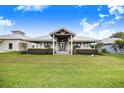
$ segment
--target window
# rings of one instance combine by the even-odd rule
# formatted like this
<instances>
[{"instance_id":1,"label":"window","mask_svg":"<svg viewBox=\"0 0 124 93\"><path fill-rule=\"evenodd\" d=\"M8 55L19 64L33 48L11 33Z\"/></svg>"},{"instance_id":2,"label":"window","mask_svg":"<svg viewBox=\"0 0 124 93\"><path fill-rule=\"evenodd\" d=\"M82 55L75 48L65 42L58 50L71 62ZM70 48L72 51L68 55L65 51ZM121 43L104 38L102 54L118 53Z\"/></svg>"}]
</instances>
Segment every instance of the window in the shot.
<instances>
[{"instance_id":1,"label":"window","mask_svg":"<svg viewBox=\"0 0 124 93\"><path fill-rule=\"evenodd\" d=\"M51 47L51 43L44 43L45 48L50 48Z\"/></svg>"},{"instance_id":2,"label":"window","mask_svg":"<svg viewBox=\"0 0 124 93\"><path fill-rule=\"evenodd\" d=\"M9 49L12 49L13 48L12 43L9 43Z\"/></svg>"},{"instance_id":3,"label":"window","mask_svg":"<svg viewBox=\"0 0 124 93\"><path fill-rule=\"evenodd\" d=\"M75 43L74 44L75 49L76 48L80 48L81 47L81 43L77 43L79 42Z\"/></svg>"}]
</instances>

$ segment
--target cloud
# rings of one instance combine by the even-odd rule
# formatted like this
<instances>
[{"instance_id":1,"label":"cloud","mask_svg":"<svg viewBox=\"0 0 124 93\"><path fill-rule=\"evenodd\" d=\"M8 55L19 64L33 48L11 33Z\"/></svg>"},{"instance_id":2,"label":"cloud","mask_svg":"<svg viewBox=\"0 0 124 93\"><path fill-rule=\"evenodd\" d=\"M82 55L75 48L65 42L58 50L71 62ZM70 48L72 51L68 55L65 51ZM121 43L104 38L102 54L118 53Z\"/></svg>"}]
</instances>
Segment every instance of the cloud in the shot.
<instances>
[{"instance_id":1,"label":"cloud","mask_svg":"<svg viewBox=\"0 0 124 93\"><path fill-rule=\"evenodd\" d=\"M122 6L117 5L115 6L108 6L110 15L114 15L116 20L118 20L122 18L122 14L124 13L124 7Z\"/></svg>"},{"instance_id":2,"label":"cloud","mask_svg":"<svg viewBox=\"0 0 124 93\"><path fill-rule=\"evenodd\" d=\"M86 32L88 32L95 29L99 24L101 22L98 22L91 24L87 22L86 18L85 18L81 20L80 25L84 26L83 27L83 31Z\"/></svg>"},{"instance_id":3,"label":"cloud","mask_svg":"<svg viewBox=\"0 0 124 93\"><path fill-rule=\"evenodd\" d=\"M97 10L98 12L102 10L102 6L98 6Z\"/></svg>"},{"instance_id":4,"label":"cloud","mask_svg":"<svg viewBox=\"0 0 124 93\"><path fill-rule=\"evenodd\" d=\"M17 11L27 12L32 11L37 11L42 12L43 10L48 8L50 6L44 5L21 5L17 7L14 9Z\"/></svg>"},{"instance_id":5,"label":"cloud","mask_svg":"<svg viewBox=\"0 0 124 93\"><path fill-rule=\"evenodd\" d=\"M5 18L1 16L0 19L0 26L12 26L14 23L13 24L12 20L6 19Z\"/></svg>"},{"instance_id":6,"label":"cloud","mask_svg":"<svg viewBox=\"0 0 124 93\"><path fill-rule=\"evenodd\" d=\"M97 11L101 11L101 8L98 8Z\"/></svg>"},{"instance_id":7,"label":"cloud","mask_svg":"<svg viewBox=\"0 0 124 93\"><path fill-rule=\"evenodd\" d=\"M96 38L100 39L107 38L113 34L115 32L113 30L109 29L102 29L102 30L95 33L96 37Z\"/></svg>"},{"instance_id":8,"label":"cloud","mask_svg":"<svg viewBox=\"0 0 124 93\"><path fill-rule=\"evenodd\" d=\"M98 15L102 18L107 17L110 15L100 14Z\"/></svg>"},{"instance_id":9,"label":"cloud","mask_svg":"<svg viewBox=\"0 0 124 93\"><path fill-rule=\"evenodd\" d=\"M102 26L102 28L107 28L112 26L116 24L117 20L111 19L113 20L109 20L105 21L101 24Z\"/></svg>"},{"instance_id":10,"label":"cloud","mask_svg":"<svg viewBox=\"0 0 124 93\"><path fill-rule=\"evenodd\" d=\"M97 22L93 23L89 23L86 19L87 18L85 18L81 20L80 25L83 26L83 30L81 34L80 32L80 35L85 36L86 36L94 38L101 39L108 37L111 35L113 35L111 34L115 32L114 31L109 29L104 28L106 29L102 29L98 31L96 28L100 26L102 21L100 20Z\"/></svg>"},{"instance_id":11,"label":"cloud","mask_svg":"<svg viewBox=\"0 0 124 93\"><path fill-rule=\"evenodd\" d=\"M108 24L115 24L114 20L110 20L112 21L108 21Z\"/></svg>"},{"instance_id":12,"label":"cloud","mask_svg":"<svg viewBox=\"0 0 124 93\"><path fill-rule=\"evenodd\" d=\"M87 37L87 36L92 38L101 39L107 38L113 34L115 32L113 30L107 29L103 29L99 31L94 31L84 32L84 30L81 34L80 32L80 35Z\"/></svg>"}]
</instances>

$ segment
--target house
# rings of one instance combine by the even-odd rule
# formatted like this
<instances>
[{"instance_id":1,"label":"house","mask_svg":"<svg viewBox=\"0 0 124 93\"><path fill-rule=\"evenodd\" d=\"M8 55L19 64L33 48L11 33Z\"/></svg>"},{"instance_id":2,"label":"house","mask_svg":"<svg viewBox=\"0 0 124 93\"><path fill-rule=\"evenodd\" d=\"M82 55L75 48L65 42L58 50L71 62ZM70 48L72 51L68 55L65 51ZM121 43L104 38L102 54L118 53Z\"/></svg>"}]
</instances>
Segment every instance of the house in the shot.
<instances>
[{"instance_id":1,"label":"house","mask_svg":"<svg viewBox=\"0 0 124 93\"><path fill-rule=\"evenodd\" d=\"M41 49L46 48L52 48L53 50L53 54L65 53L69 54L73 54L73 49L74 47L78 49L89 49L93 50L92 49L90 46L90 44L94 44L95 46L95 43L99 41L99 40L92 38L84 37L75 35L77 34L69 30L64 28L59 28L61 29L58 29L50 33L49 34L48 36L44 36L32 38L25 35L25 33L21 31L12 31L12 34L4 35L0 35L0 50L1 52L12 51L24 51L25 49L22 45L23 44L27 44L26 49L30 48L37 48Z\"/></svg>"},{"instance_id":2,"label":"house","mask_svg":"<svg viewBox=\"0 0 124 93\"><path fill-rule=\"evenodd\" d=\"M115 40L120 40L120 38L106 38L100 41L103 43L103 49L107 49L105 50L111 53L116 53L115 48L114 50L113 45Z\"/></svg>"}]
</instances>

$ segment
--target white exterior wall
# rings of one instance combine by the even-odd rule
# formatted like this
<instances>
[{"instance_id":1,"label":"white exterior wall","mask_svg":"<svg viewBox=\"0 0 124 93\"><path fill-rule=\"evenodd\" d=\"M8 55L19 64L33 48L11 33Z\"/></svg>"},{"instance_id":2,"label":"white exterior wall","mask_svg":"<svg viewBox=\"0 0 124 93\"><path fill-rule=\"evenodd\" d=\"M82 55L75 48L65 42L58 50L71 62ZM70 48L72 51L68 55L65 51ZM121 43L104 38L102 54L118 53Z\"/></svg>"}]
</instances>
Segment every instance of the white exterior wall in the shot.
<instances>
[{"instance_id":1,"label":"white exterior wall","mask_svg":"<svg viewBox=\"0 0 124 93\"><path fill-rule=\"evenodd\" d=\"M2 51L2 41L0 44L0 51Z\"/></svg>"},{"instance_id":2,"label":"white exterior wall","mask_svg":"<svg viewBox=\"0 0 124 93\"><path fill-rule=\"evenodd\" d=\"M37 44L35 43L28 42L20 40L2 40L2 42L0 44L0 52L14 51L23 51L25 49L19 45L20 42L27 43L27 48L32 48L33 45L35 49L36 47L37 49ZM9 49L9 43L12 43L12 49Z\"/></svg>"},{"instance_id":3,"label":"white exterior wall","mask_svg":"<svg viewBox=\"0 0 124 93\"><path fill-rule=\"evenodd\" d=\"M8 51L19 51L19 44L21 40L2 40L2 43L0 43L0 50L1 52ZM12 43L12 49L9 49L9 43Z\"/></svg>"},{"instance_id":4,"label":"white exterior wall","mask_svg":"<svg viewBox=\"0 0 124 93\"><path fill-rule=\"evenodd\" d=\"M37 44L36 43L28 42L28 48L34 48L32 47L36 48L37 46Z\"/></svg>"},{"instance_id":5,"label":"white exterior wall","mask_svg":"<svg viewBox=\"0 0 124 93\"><path fill-rule=\"evenodd\" d=\"M116 52L112 47L111 49L112 45L108 44L110 45L105 45L104 44L103 49L105 49L109 52L112 53L116 53Z\"/></svg>"},{"instance_id":6,"label":"white exterior wall","mask_svg":"<svg viewBox=\"0 0 124 93\"><path fill-rule=\"evenodd\" d=\"M1 51L4 52L4 51L23 51L23 47L19 46L19 44L20 42L27 43L27 48L44 48L44 42L41 42L41 43L33 43L33 42L22 41L22 40L4 40L0 43L0 53ZM80 48L85 49L85 48L89 48L89 46L86 44L86 45L83 44L83 42L81 42L81 47ZM59 45L58 42L57 43L55 42L55 46L57 51L59 49ZM105 48L107 48L107 51L112 51L112 49L109 48L109 46L105 46ZM9 43L12 43L12 46L13 48L12 49L9 49ZM66 50L68 50L68 42L67 42L65 47L66 47ZM69 52L71 48L70 48L70 42L69 42ZM51 45L51 49L53 47L53 44ZM37 45L39 45L37 46ZM57 45L56 45L57 44ZM33 47L34 46L34 47ZM110 46L111 47L111 46ZM113 50L114 51L114 50Z\"/></svg>"}]
</instances>

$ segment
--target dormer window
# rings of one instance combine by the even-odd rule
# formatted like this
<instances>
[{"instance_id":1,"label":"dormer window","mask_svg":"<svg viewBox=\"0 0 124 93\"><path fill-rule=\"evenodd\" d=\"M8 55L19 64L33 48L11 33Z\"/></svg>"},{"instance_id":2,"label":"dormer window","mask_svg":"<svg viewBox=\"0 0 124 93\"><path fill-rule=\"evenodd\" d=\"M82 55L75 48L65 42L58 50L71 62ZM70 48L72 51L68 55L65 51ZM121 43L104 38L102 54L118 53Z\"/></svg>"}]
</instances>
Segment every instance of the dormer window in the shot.
<instances>
[{"instance_id":1,"label":"dormer window","mask_svg":"<svg viewBox=\"0 0 124 93\"><path fill-rule=\"evenodd\" d=\"M15 35L25 35L25 33L21 31L12 31L12 34Z\"/></svg>"}]
</instances>

